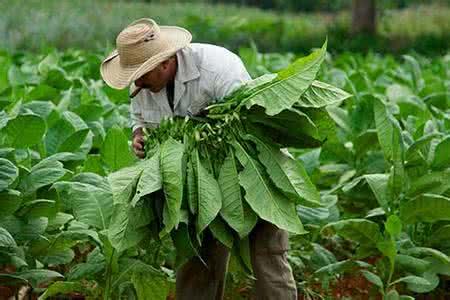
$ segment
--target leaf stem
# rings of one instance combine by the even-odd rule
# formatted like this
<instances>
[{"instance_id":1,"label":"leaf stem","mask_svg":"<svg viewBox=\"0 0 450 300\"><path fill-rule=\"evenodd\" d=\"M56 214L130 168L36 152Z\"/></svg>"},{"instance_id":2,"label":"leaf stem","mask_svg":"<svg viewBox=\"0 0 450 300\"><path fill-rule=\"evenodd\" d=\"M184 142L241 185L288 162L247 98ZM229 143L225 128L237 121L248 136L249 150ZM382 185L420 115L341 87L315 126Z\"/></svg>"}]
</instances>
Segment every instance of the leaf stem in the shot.
<instances>
[{"instance_id":1,"label":"leaf stem","mask_svg":"<svg viewBox=\"0 0 450 300\"><path fill-rule=\"evenodd\" d=\"M111 256L108 263L106 275L106 284L104 294L104 300L108 300L112 298L110 298L111 290L111 282L112 278L111 271L111 267L112 261L114 257L115 253L115 249L113 247L111 254Z\"/></svg>"}]
</instances>

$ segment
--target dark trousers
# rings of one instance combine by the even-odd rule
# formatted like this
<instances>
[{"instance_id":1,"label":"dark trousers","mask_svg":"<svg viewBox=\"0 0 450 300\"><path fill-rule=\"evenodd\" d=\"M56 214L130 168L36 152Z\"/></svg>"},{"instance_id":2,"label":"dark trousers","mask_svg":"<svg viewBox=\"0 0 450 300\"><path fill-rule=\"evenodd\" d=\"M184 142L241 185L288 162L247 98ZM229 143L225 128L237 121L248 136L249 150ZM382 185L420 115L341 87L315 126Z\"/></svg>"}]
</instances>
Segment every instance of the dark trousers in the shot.
<instances>
[{"instance_id":1,"label":"dark trousers","mask_svg":"<svg viewBox=\"0 0 450 300\"><path fill-rule=\"evenodd\" d=\"M296 285L291 268L287 260L287 251L289 247L288 237L288 233L265 221L260 221L255 227L250 236L251 261L256 280L254 292L254 299L261 300L292 300L297 299L297 294ZM201 253L202 259L207 263L206 267L196 256L181 267L177 272L176 285L176 300L218 300L223 298L225 286L225 281L229 258L229 250L218 241L211 237L206 237L202 245Z\"/></svg>"}]
</instances>

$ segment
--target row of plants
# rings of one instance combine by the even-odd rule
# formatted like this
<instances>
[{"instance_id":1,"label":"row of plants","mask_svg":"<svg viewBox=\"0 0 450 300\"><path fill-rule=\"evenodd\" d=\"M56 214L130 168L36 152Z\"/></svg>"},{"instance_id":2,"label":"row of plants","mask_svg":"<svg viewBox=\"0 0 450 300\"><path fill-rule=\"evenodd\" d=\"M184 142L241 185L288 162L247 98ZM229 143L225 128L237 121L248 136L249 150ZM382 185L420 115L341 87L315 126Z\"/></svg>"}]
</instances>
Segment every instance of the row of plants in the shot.
<instances>
[{"instance_id":1,"label":"row of plants","mask_svg":"<svg viewBox=\"0 0 450 300\"><path fill-rule=\"evenodd\" d=\"M283 12L229 4L187 3L173 1L161 3L144 3L140 1L108 1L80 2L75 5L69 0L51 0L44 2L19 0L12 3L2 2L0 6L4 18L0 19L0 38L4 41L3 45L13 50L22 49L40 51L50 46L60 49L76 48L104 50L106 42L114 45L116 35L133 20L144 17L154 18L159 24L183 26L191 31L195 42L204 42L222 45L234 50L253 41L265 52L274 51L301 53L305 54L318 45L328 36L329 40L329 49L334 52L347 51L357 51L364 52L371 50L387 53L403 53L415 50L421 53L444 53L449 47L449 36L450 28L448 17L450 9L444 1L436 3L424 3L403 9L389 9L389 5L379 3L377 14L377 36L351 36L351 14L350 10L333 13L322 12L312 13L294 13L293 9ZM282 6L287 7L284 0Z\"/></svg>"},{"instance_id":2,"label":"row of plants","mask_svg":"<svg viewBox=\"0 0 450 300\"><path fill-rule=\"evenodd\" d=\"M126 95L118 94L104 87L101 81L90 79L95 56L85 57L76 52L68 54L52 53L42 59L18 55L14 57L4 56L5 68L2 92L1 164L3 216L1 220L3 280L6 284L32 288L31 293L41 293L42 300L60 292L82 292L87 297L108 299L121 297L166 298L174 271L161 268L159 249L169 247L176 256L162 261L173 270L196 252L195 243L201 243L201 234L206 228L231 249L235 230L237 245L246 237L256 223L258 216L294 233L305 233L296 212L295 203L307 200L319 206L319 195L309 180L300 162L281 153L278 144L263 142L264 136L258 135L263 121L278 122L293 107L291 117L298 122L312 124L304 134L310 138L309 144L320 144L325 136L312 121L326 114L323 106L349 98L348 94L332 86L314 80L326 53L325 44L322 49L298 61L278 75L261 76L239 90L223 103L210 108L208 118L202 121L189 119L164 122L159 129L151 132L149 159L137 163L130 152L127 136L120 127L128 127ZM163 187L166 198L163 209L153 209L155 193ZM279 155L278 175L274 176L270 170L274 167L267 158L273 154ZM260 188L266 188L266 205L258 202ZM272 93L279 94L279 105L267 100ZM238 161L244 168L239 176L247 179L245 184L238 179ZM56 282L47 288L44 283L64 276L66 280ZM245 188L247 203L242 200L239 184ZM257 143L260 158L253 157L256 149L249 141ZM231 194L223 198L231 203L222 206L221 194ZM260 180L254 187L253 179L255 173ZM189 202L189 210L183 210L182 203ZM192 228L198 237L190 239ZM244 263L249 261L248 255L242 255ZM257 106L267 109L266 116ZM236 149L231 152L231 139ZM238 247L238 252L243 252L246 247ZM245 215L236 215L243 208ZM160 234L153 238L152 230ZM196 223L188 222L195 216ZM194 184L185 184L184 178ZM219 190L218 176L222 184Z\"/></svg>"},{"instance_id":3,"label":"row of plants","mask_svg":"<svg viewBox=\"0 0 450 300\"><path fill-rule=\"evenodd\" d=\"M434 292L444 297L450 269L448 235L450 215L449 169L450 165L450 122L449 106L450 102L449 55L435 58L415 57L404 54L401 63L389 56L345 54L337 57L329 57L327 66L319 78L352 93L353 97L340 106L327 107L327 111L338 126L337 136L331 138L320 148L309 150L290 149L304 163L313 182L324 193L333 197L327 209L299 207L299 213L307 229L313 233L306 238L295 239L296 246L293 254L303 257L301 262L294 255L291 262L298 266L298 277L304 280L299 286L315 296L317 289L317 278L338 280L341 273L362 269L362 274L374 287L372 293L378 293L389 299L397 299L399 293L414 295ZM293 57L276 54L260 54L254 49L241 49L241 55L251 63L251 71L256 74L272 71L289 63ZM325 287L329 287L329 280L325 280Z\"/></svg>"}]
</instances>

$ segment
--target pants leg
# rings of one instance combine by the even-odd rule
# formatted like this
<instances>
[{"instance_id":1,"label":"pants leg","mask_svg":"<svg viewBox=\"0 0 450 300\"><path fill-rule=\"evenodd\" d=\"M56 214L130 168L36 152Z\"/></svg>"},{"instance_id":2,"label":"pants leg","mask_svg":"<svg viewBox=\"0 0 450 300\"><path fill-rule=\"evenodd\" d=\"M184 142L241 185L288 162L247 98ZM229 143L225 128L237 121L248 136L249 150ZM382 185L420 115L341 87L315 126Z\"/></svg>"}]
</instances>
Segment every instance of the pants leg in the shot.
<instances>
[{"instance_id":1,"label":"pants leg","mask_svg":"<svg viewBox=\"0 0 450 300\"><path fill-rule=\"evenodd\" d=\"M256 300L297 300L297 293L296 284L294 279L292 270L287 260L287 251L289 248L288 233L284 230L278 228L274 225L264 221L260 221L255 227L250 236L250 243L252 266L256 279L254 295Z\"/></svg>"},{"instance_id":2,"label":"pants leg","mask_svg":"<svg viewBox=\"0 0 450 300\"><path fill-rule=\"evenodd\" d=\"M212 235L207 233L205 237L200 251L200 255L207 265L206 267L198 257L193 257L177 271L176 280L176 300L221 300L223 297L225 285L226 274L229 258L229 250L217 240L212 237Z\"/></svg>"}]
</instances>

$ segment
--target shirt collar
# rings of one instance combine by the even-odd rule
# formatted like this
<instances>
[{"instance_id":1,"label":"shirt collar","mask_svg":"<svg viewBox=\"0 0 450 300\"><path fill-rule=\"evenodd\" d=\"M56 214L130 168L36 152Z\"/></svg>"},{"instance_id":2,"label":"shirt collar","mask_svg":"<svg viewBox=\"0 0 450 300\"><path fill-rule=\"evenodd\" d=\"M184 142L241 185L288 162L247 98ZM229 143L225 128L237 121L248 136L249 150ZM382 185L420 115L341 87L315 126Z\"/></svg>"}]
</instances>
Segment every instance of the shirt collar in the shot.
<instances>
[{"instance_id":1,"label":"shirt collar","mask_svg":"<svg viewBox=\"0 0 450 300\"><path fill-rule=\"evenodd\" d=\"M189 46L182 49L176 53L177 57L177 64L178 62L176 77L175 75L175 80L184 83L196 79L200 77L200 73L197 66L192 50Z\"/></svg>"}]
</instances>

